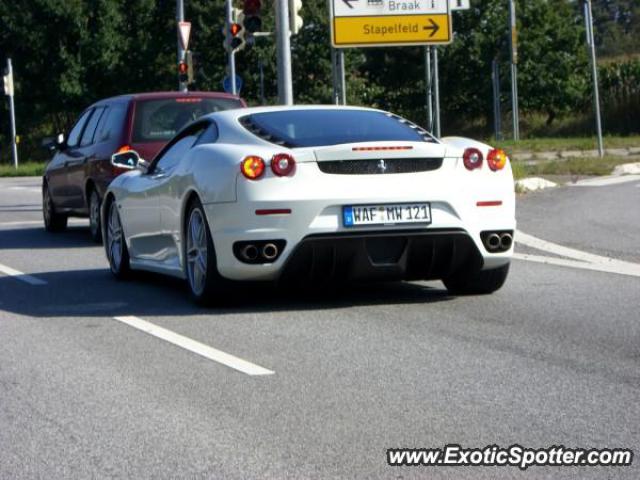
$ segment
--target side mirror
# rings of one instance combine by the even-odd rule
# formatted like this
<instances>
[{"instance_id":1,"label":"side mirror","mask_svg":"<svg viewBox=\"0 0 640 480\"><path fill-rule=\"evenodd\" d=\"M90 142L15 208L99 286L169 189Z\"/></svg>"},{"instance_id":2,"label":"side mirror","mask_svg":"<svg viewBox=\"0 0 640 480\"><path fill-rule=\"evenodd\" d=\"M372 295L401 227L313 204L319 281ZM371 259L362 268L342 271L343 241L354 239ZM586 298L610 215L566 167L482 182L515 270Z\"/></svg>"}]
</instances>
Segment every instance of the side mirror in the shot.
<instances>
[{"instance_id":1,"label":"side mirror","mask_svg":"<svg viewBox=\"0 0 640 480\"><path fill-rule=\"evenodd\" d=\"M113 154L111 158L111 164L116 167L121 169L132 170L138 167L141 162L147 163L142 160L137 152L133 150L129 150L127 151Z\"/></svg>"},{"instance_id":2,"label":"side mirror","mask_svg":"<svg viewBox=\"0 0 640 480\"><path fill-rule=\"evenodd\" d=\"M46 137L42 139L41 146L46 149L50 151L59 150L63 150L65 147L65 141L64 134L60 133L55 137Z\"/></svg>"}]
</instances>

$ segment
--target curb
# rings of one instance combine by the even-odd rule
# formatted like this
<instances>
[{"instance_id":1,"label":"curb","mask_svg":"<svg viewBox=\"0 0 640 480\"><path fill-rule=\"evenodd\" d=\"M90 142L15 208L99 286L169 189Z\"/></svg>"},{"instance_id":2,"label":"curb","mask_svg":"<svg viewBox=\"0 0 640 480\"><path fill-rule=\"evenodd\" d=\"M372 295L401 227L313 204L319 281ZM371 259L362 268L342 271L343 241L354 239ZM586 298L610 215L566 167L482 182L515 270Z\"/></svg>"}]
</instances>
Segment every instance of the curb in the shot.
<instances>
[{"instance_id":1,"label":"curb","mask_svg":"<svg viewBox=\"0 0 640 480\"><path fill-rule=\"evenodd\" d=\"M519 152L511 154L510 157L515 160L524 161L548 161L560 159L565 159L580 157L598 157L598 150L565 150L563 151L544 151L540 152L528 151ZM640 155L640 147L628 147L626 148L619 148L605 149L605 155L623 157Z\"/></svg>"}]
</instances>

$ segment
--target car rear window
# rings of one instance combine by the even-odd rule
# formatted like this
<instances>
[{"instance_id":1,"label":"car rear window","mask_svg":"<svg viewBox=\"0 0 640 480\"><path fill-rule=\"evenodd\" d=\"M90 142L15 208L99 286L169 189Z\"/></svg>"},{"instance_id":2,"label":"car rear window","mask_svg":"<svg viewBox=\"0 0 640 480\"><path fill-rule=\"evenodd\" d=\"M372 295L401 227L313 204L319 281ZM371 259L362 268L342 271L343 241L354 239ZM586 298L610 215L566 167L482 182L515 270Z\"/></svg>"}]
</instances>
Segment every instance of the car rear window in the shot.
<instances>
[{"instance_id":1,"label":"car rear window","mask_svg":"<svg viewBox=\"0 0 640 480\"><path fill-rule=\"evenodd\" d=\"M204 115L214 112L243 107L239 100L223 98L207 98L189 97L187 98L177 98L150 100L140 100L136 102L135 115L132 136L132 142L137 143L163 141L168 141L183 127L188 123Z\"/></svg>"},{"instance_id":2,"label":"car rear window","mask_svg":"<svg viewBox=\"0 0 640 480\"><path fill-rule=\"evenodd\" d=\"M398 116L384 112L363 110L311 109L307 110L293 110L259 113L246 116L239 119L242 125L257 136L274 143L292 148L336 145L340 144L379 141L433 141L428 133L410 122Z\"/></svg>"}]
</instances>

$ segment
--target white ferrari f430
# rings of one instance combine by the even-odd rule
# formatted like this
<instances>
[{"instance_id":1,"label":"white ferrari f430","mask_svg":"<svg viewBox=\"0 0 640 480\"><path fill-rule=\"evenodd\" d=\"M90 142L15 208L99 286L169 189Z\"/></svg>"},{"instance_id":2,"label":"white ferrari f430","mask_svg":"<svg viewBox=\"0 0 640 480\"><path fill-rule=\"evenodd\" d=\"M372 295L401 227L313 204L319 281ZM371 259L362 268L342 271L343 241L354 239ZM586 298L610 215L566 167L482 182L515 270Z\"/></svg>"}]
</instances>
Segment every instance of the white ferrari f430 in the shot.
<instances>
[{"instance_id":1,"label":"white ferrari f430","mask_svg":"<svg viewBox=\"0 0 640 480\"><path fill-rule=\"evenodd\" d=\"M102 209L105 251L113 274L123 278L132 269L150 270L186 279L195 300L204 303L217 300L224 285L237 281L293 282L298 285L375 280L441 280L453 294L490 293L500 288L506 280L512 253L515 224L515 194L510 162L504 152L479 142L459 137L437 139L416 125L395 114L368 108L323 106L243 108L206 115L182 129L149 164L132 151L114 154L113 166L132 170L116 178L109 186Z\"/></svg>"}]
</instances>

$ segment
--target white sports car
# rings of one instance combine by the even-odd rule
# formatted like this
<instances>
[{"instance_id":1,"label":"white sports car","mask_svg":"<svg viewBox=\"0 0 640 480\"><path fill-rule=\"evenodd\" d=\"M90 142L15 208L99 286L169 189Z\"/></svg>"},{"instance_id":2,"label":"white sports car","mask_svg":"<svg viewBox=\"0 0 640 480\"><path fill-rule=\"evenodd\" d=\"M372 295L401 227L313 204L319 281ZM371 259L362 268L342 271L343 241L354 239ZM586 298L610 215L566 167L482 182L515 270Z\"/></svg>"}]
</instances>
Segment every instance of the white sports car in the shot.
<instances>
[{"instance_id":1,"label":"white sports car","mask_svg":"<svg viewBox=\"0 0 640 480\"><path fill-rule=\"evenodd\" d=\"M304 284L357 280L416 280L441 279L452 293L489 293L501 288L508 274L515 227L515 198L511 166L504 152L473 140L456 137L435 139L424 130L395 114L368 108L321 106L243 108L206 115L187 126L148 164L131 151L117 154L111 160L120 167L129 166L131 171L115 179L108 188L102 210L105 248L112 272L122 278L132 269L148 270L185 278L196 301L206 303L220 297L220 288L231 281L274 281Z\"/></svg>"}]
</instances>

